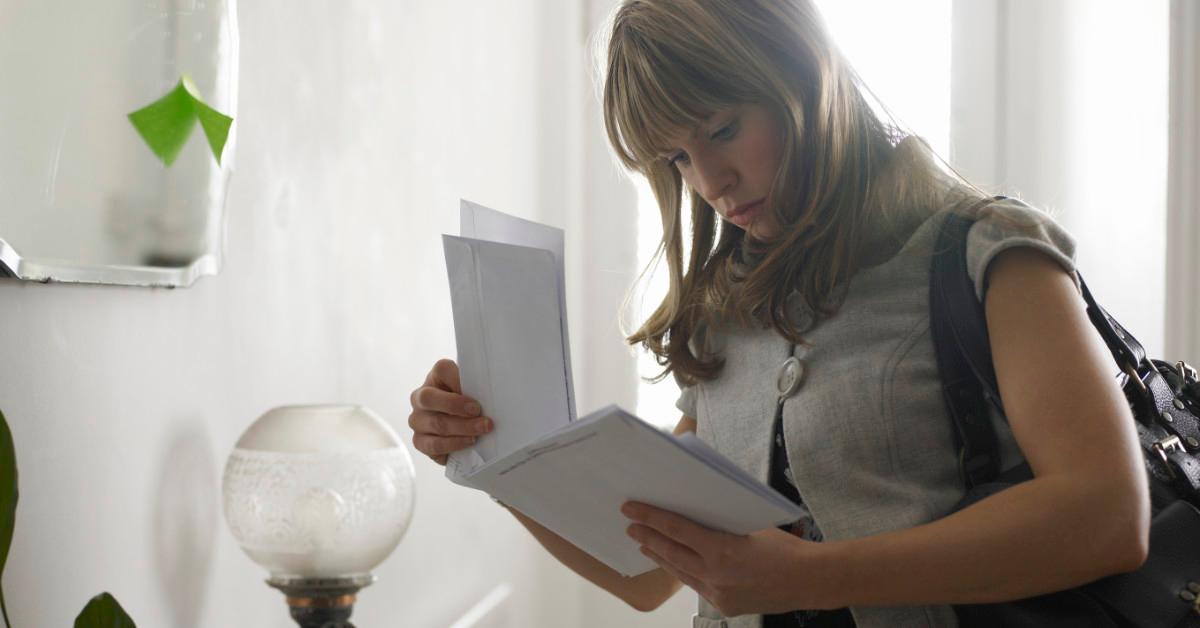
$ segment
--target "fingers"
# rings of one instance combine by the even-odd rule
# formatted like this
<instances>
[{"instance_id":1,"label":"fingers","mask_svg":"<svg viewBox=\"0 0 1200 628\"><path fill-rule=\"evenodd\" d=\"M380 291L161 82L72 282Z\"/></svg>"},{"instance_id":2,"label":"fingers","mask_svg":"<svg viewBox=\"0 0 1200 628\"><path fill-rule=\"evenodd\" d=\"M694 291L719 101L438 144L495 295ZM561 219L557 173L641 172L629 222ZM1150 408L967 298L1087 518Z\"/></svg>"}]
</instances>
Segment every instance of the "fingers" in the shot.
<instances>
[{"instance_id":1,"label":"fingers","mask_svg":"<svg viewBox=\"0 0 1200 628\"><path fill-rule=\"evenodd\" d=\"M462 393L458 365L452 360L446 359L442 359L437 361L427 377L425 384L428 386L435 386L453 392L458 393Z\"/></svg>"},{"instance_id":2,"label":"fingers","mask_svg":"<svg viewBox=\"0 0 1200 628\"><path fill-rule=\"evenodd\" d=\"M647 550L671 564L677 570L693 576L705 573L703 557L689 547L670 538L649 527L634 523L627 530L627 534L641 545L643 550Z\"/></svg>"},{"instance_id":3,"label":"fingers","mask_svg":"<svg viewBox=\"0 0 1200 628\"><path fill-rule=\"evenodd\" d=\"M636 502L628 502L620 509L625 516L673 541L677 542L700 554L704 553L712 541L712 535L719 533L699 525L675 513Z\"/></svg>"},{"instance_id":4,"label":"fingers","mask_svg":"<svg viewBox=\"0 0 1200 628\"><path fill-rule=\"evenodd\" d=\"M415 411L430 411L465 417L472 417L479 416L482 410L478 402L461 394L444 390L431 386L423 386L413 391L410 397L410 403Z\"/></svg>"},{"instance_id":5,"label":"fingers","mask_svg":"<svg viewBox=\"0 0 1200 628\"><path fill-rule=\"evenodd\" d=\"M493 426L491 419L486 417L476 417L468 418L439 412L421 411L414 411L409 418L409 425L416 434L421 434L441 436L478 436L489 432Z\"/></svg>"},{"instance_id":6,"label":"fingers","mask_svg":"<svg viewBox=\"0 0 1200 628\"><path fill-rule=\"evenodd\" d=\"M442 464L445 460L438 461L438 457L472 446L476 441L477 437L490 431L493 426L491 420L486 417L465 418L442 413L423 411L414 411L409 418L409 424L413 431L413 445L418 450Z\"/></svg>"}]
</instances>

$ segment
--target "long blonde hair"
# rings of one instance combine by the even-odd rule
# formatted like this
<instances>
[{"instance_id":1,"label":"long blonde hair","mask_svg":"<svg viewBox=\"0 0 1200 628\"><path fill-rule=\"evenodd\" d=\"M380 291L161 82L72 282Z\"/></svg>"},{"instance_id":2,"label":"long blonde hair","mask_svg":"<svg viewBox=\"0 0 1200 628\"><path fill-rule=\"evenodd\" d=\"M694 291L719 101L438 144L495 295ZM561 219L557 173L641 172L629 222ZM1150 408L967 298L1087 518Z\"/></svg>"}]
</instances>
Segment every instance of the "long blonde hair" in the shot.
<instances>
[{"instance_id":1,"label":"long blonde hair","mask_svg":"<svg viewBox=\"0 0 1200 628\"><path fill-rule=\"evenodd\" d=\"M817 318L834 314L840 304L838 288L859 269L868 223L916 207L933 209L959 186L935 165L924 142L907 141L894 123L885 123L870 106L859 79L837 50L811 0L625 0L615 13L609 40L603 90L604 120L610 143L624 166L645 175L660 207L663 235L657 254L666 257L669 285L665 300L627 340L651 350L664 369L659 378L671 373L683 384L716 377L724 363L719 356L705 354L697 340L705 327L727 320L771 326L793 342L805 342L789 315L788 300L795 291ZM659 155L671 149L670 138L705 121L717 111L743 103L764 104L776 117L784 134L781 164L765 203L783 229L769 241L757 241L738 228L722 225L715 211L699 194L689 190L692 229L689 259L684 263L684 236L681 217L684 183L678 171Z\"/></svg>"}]
</instances>

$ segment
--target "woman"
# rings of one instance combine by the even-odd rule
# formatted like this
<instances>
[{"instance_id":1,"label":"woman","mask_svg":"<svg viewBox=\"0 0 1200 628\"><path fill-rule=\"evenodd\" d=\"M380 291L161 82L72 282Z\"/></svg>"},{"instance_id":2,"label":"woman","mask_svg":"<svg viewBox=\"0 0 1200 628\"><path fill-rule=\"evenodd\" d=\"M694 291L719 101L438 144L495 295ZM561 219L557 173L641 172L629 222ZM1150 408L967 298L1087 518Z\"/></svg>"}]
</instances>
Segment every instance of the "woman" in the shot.
<instances>
[{"instance_id":1,"label":"woman","mask_svg":"<svg viewBox=\"0 0 1200 628\"><path fill-rule=\"evenodd\" d=\"M662 304L628 340L648 347L684 388L677 431L692 430L726 456L805 507L810 514L786 529L737 536L716 532L648 504L626 504L630 535L661 568L628 580L516 511L514 515L564 564L640 610L654 609L685 584L702 597L696 626L956 626L952 605L1010 600L1058 590L1140 566L1148 549L1149 506L1140 451L1108 352L1089 323L1073 277L1073 242L1056 224L1020 202L978 203L987 196L939 167L925 145L878 118L808 0L626 0L615 14L607 59L603 112L611 143L625 165L647 177L661 209L670 288ZM971 277L983 302L1007 422L993 418L1006 468L1028 461L1035 478L953 513L963 493L929 331L928 282L933 243L944 216L955 210L976 214L966 247ZM442 360L413 396L414 447L442 463L450 452L470 445L482 410L460 394L455 364ZM690 204L692 233L682 232L684 199Z\"/></svg>"}]
</instances>

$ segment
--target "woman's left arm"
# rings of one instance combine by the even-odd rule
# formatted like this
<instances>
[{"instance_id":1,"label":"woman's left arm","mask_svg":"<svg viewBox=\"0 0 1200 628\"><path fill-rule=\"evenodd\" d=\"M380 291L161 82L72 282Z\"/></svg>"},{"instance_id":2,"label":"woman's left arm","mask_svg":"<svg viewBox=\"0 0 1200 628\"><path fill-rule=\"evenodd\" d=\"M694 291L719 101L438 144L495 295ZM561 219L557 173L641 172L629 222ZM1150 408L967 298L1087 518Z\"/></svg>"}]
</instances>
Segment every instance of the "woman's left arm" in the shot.
<instances>
[{"instance_id":1,"label":"woman's left arm","mask_svg":"<svg viewBox=\"0 0 1200 628\"><path fill-rule=\"evenodd\" d=\"M1006 415L1014 435L1035 476L1033 480L1011 488L941 520L912 529L849 542L828 549L841 555L842 568L835 568L850 604L929 602L953 603L1002 601L1064 589L1108 575L1137 569L1148 552L1149 514L1148 487L1136 433L1127 403L1117 384L1110 354L1087 317L1085 306L1070 276L1049 257L1030 248L1014 248L1000 254L990 265L985 306L995 369Z\"/></svg>"},{"instance_id":2,"label":"woman's left arm","mask_svg":"<svg viewBox=\"0 0 1200 628\"><path fill-rule=\"evenodd\" d=\"M1009 425L1035 477L944 518L912 528L848 541L806 543L771 530L744 537L725 535L684 523L664 511L635 506L636 535L656 558L725 613L766 612L784 608L826 608L920 604L986 603L1027 597L1070 587L1141 566L1148 551L1149 511L1148 487L1130 411L1114 377L1111 356L1087 318L1085 306L1070 276L1048 256L1026 247L1002 252L989 266L986 312L995 369ZM774 556L771 590L755 591L728 578L739 552L752 554L769 547L755 561ZM678 564L662 554L678 557Z\"/></svg>"}]
</instances>

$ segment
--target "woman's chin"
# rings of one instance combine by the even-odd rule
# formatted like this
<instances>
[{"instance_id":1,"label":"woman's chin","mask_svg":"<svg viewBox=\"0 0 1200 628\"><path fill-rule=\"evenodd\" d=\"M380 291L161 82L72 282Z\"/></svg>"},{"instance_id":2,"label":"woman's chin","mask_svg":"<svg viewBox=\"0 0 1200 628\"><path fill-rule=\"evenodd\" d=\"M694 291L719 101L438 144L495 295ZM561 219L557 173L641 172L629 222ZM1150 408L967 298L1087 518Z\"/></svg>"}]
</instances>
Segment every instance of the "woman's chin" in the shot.
<instances>
[{"instance_id":1,"label":"woman's chin","mask_svg":"<svg viewBox=\"0 0 1200 628\"><path fill-rule=\"evenodd\" d=\"M746 234L759 241L766 241L771 240L778 235L778 230L774 225L762 220L756 220L746 227Z\"/></svg>"}]
</instances>

